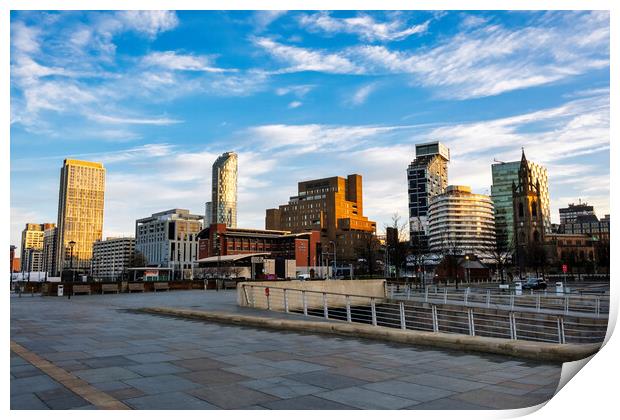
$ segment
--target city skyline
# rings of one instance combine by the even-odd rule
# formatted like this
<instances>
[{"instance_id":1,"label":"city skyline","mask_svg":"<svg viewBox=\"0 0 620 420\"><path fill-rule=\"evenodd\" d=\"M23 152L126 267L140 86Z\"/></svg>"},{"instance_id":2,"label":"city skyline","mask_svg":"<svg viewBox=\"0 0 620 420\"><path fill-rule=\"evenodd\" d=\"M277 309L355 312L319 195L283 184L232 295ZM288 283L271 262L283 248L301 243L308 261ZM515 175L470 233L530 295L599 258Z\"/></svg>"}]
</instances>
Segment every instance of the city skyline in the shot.
<instances>
[{"instance_id":1,"label":"city skyline","mask_svg":"<svg viewBox=\"0 0 620 420\"><path fill-rule=\"evenodd\" d=\"M18 244L24 224L56 221L59 162L68 157L102 162L108 170L103 237L131 234L135 220L164 209L185 208L200 214L211 183L211 163L226 149L239 153L238 227L262 228L265 210L294 195L297 181L357 172L364 177L365 214L381 229L394 212L407 217L406 168L415 156L415 144L439 140L451 149L449 184L471 185L474 192L490 194L492 160L518 161L523 145L530 160L548 167L552 222L559 221L558 209L580 198L594 206L599 217L609 213L609 15L605 12L447 12L293 12L289 13L165 12L48 13L22 12L11 14L12 45L11 186L11 243ZM444 54L463 64L459 75L445 68ZM88 42L91 48L82 53L79 42ZM554 71L554 64L570 71ZM45 45L62 46L57 51ZM133 81L143 92L131 87Z\"/></svg>"}]
</instances>

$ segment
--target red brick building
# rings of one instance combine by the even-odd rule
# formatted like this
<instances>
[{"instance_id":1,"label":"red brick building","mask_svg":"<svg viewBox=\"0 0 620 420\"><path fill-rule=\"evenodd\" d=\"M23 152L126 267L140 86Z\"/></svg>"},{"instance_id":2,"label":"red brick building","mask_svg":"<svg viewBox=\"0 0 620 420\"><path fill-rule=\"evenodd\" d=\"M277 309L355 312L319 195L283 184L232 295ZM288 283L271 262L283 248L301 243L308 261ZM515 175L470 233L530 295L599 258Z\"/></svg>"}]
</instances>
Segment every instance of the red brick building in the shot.
<instances>
[{"instance_id":1,"label":"red brick building","mask_svg":"<svg viewBox=\"0 0 620 420\"><path fill-rule=\"evenodd\" d=\"M198 259L216 256L237 255L260 253L269 253L269 258L295 260L297 267L314 267L319 265L319 258L321 250L319 231L312 231L294 234L286 231L232 228L227 228L225 224L213 224L198 233Z\"/></svg>"}]
</instances>

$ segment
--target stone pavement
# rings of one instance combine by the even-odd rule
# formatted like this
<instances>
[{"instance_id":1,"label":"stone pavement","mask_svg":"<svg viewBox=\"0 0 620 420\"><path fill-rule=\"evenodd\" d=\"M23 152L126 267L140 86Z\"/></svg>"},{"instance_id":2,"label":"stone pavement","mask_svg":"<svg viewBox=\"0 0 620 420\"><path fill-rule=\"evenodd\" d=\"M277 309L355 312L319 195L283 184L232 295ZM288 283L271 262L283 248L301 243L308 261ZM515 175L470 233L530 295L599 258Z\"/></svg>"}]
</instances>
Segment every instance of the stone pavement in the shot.
<instances>
[{"instance_id":1,"label":"stone pavement","mask_svg":"<svg viewBox=\"0 0 620 420\"><path fill-rule=\"evenodd\" d=\"M11 409L86 409L101 408L75 393L70 385L82 381L133 409L498 409L527 407L541 403L552 397L559 381L562 366L500 356L460 352L332 336L283 332L136 313L132 309L149 306L162 306L267 314L235 305L235 292L197 291L92 296L11 298L11 340L79 380L57 381L18 355L11 354ZM300 317L292 314L269 313L273 317Z\"/></svg>"}]
</instances>

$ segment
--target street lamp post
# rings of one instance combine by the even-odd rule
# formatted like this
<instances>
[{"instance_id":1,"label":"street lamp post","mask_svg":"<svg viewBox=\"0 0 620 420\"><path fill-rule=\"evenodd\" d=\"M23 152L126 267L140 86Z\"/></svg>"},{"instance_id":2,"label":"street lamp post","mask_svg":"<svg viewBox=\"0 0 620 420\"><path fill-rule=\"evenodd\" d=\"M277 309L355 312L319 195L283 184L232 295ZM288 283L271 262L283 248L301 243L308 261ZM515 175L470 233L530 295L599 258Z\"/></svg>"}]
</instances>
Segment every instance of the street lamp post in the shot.
<instances>
[{"instance_id":1,"label":"street lamp post","mask_svg":"<svg viewBox=\"0 0 620 420\"><path fill-rule=\"evenodd\" d=\"M75 273L73 268L74 248L75 244L76 246L76 242L72 240L67 244L69 244L70 252L70 270L72 274L71 279L72 279L72 283L75 282Z\"/></svg>"},{"instance_id":2,"label":"street lamp post","mask_svg":"<svg viewBox=\"0 0 620 420\"><path fill-rule=\"evenodd\" d=\"M465 256L466 262L466 282L469 283L469 255L467 255Z\"/></svg>"}]
</instances>

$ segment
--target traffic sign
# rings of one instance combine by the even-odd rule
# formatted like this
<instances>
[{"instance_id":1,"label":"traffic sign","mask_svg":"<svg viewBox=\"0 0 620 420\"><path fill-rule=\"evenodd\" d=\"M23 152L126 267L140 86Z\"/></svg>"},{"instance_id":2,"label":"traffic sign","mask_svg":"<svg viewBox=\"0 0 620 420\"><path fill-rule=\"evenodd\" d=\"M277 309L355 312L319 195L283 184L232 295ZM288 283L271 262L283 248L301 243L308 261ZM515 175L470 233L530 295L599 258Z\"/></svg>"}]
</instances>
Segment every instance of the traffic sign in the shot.
<instances>
[{"instance_id":1,"label":"traffic sign","mask_svg":"<svg viewBox=\"0 0 620 420\"><path fill-rule=\"evenodd\" d=\"M562 267L562 269L563 273L567 273L568 269L568 268L567 264L563 264Z\"/></svg>"}]
</instances>

